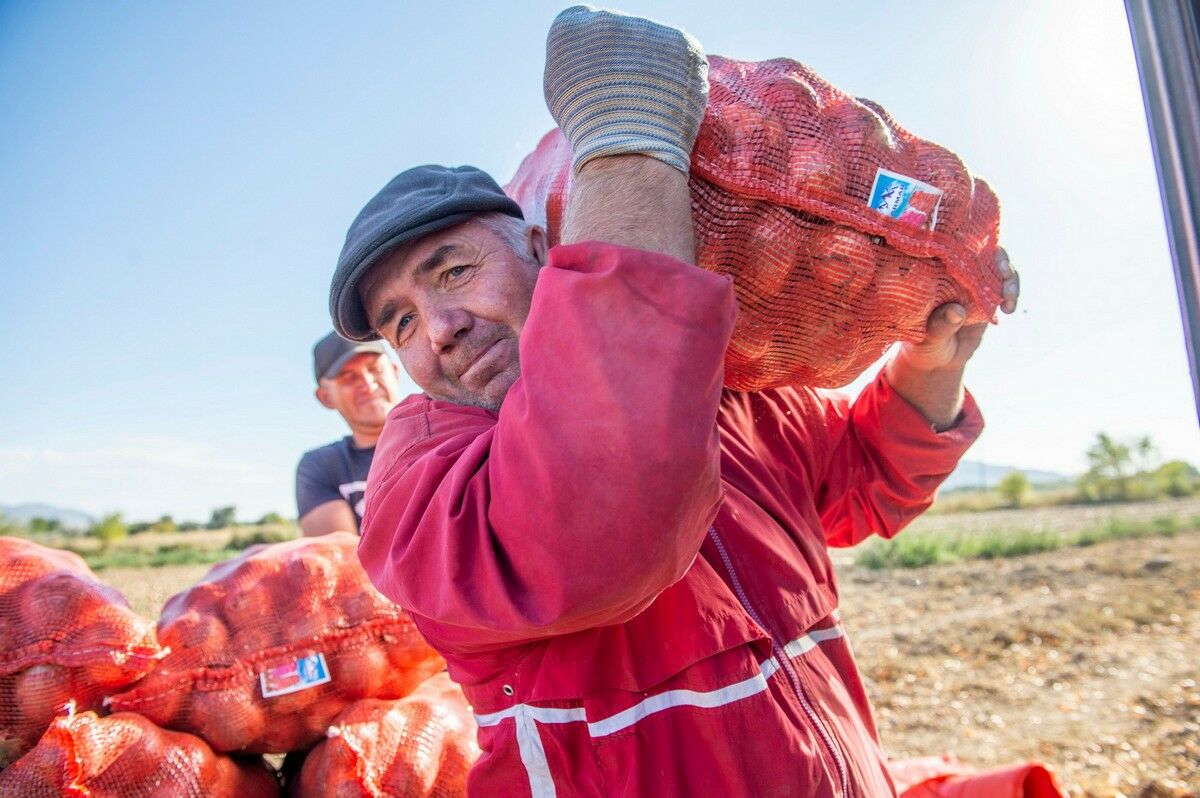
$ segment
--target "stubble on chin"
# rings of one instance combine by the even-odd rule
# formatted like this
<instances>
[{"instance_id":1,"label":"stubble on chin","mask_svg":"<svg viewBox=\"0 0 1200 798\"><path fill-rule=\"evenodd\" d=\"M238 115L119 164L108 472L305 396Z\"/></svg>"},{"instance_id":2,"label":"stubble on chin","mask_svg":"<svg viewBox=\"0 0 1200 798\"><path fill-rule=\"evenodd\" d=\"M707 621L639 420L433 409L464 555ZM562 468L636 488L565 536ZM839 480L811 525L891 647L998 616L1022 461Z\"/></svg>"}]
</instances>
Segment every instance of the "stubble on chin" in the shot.
<instances>
[{"instance_id":1,"label":"stubble on chin","mask_svg":"<svg viewBox=\"0 0 1200 798\"><path fill-rule=\"evenodd\" d=\"M508 378L506 373L493 378L492 383L503 376L505 382L504 386L493 391L486 390L491 386L485 386L484 390L477 393L471 393L465 392L457 398L447 400L461 405L477 407L494 412L498 412L505 398L516 380L520 375L520 368L519 363L514 363L511 369L512 377Z\"/></svg>"}]
</instances>

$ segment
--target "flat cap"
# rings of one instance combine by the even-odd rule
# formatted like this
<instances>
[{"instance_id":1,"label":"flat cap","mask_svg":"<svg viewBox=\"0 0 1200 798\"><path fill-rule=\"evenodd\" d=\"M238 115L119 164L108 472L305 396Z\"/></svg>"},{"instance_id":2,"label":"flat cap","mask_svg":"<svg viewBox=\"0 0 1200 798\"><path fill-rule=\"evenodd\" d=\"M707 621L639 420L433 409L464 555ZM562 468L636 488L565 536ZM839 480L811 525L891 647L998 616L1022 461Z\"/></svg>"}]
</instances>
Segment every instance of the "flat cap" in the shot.
<instances>
[{"instance_id":1,"label":"flat cap","mask_svg":"<svg viewBox=\"0 0 1200 798\"><path fill-rule=\"evenodd\" d=\"M316 343L313 348L314 378L319 385L322 379L335 379L343 366L359 353L388 354L383 341L355 342L344 339L335 332L330 332Z\"/></svg>"},{"instance_id":2,"label":"flat cap","mask_svg":"<svg viewBox=\"0 0 1200 798\"><path fill-rule=\"evenodd\" d=\"M369 201L351 224L330 285L329 308L334 328L345 338L355 341L373 340L379 337L370 327L358 290L358 282L370 267L399 246L465 221L478 214L497 212L524 219L520 208L487 173L473 166L448 167L436 165L423 165L405 171L395 177Z\"/></svg>"}]
</instances>

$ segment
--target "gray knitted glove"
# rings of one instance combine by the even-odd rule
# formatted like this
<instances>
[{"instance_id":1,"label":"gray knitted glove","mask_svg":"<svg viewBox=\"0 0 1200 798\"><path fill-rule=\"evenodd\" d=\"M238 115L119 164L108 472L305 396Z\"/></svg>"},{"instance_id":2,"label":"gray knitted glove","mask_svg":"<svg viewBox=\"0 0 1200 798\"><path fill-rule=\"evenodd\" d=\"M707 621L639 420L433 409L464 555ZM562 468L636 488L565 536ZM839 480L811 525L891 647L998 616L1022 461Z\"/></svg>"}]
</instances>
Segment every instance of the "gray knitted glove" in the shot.
<instances>
[{"instance_id":1,"label":"gray knitted glove","mask_svg":"<svg viewBox=\"0 0 1200 798\"><path fill-rule=\"evenodd\" d=\"M708 63L700 44L685 32L650 20L576 5L561 12L551 26L547 40L544 91L549 110L573 149L575 173L592 158L622 154L642 154L652 156L687 174L690 156L708 99Z\"/></svg>"}]
</instances>

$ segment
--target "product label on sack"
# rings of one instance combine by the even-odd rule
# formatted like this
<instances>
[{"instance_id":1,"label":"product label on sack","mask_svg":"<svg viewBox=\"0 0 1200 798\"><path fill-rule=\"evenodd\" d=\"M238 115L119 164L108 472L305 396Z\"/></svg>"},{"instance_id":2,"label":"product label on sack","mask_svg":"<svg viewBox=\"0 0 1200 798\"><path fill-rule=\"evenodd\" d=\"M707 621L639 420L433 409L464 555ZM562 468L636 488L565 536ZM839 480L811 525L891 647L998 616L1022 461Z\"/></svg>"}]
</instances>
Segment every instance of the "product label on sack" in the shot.
<instances>
[{"instance_id":1,"label":"product label on sack","mask_svg":"<svg viewBox=\"0 0 1200 798\"><path fill-rule=\"evenodd\" d=\"M906 224L919 228L934 229L937 221L937 213L942 194L940 189L916 179L878 168L868 203L872 209Z\"/></svg>"},{"instance_id":2,"label":"product label on sack","mask_svg":"<svg viewBox=\"0 0 1200 798\"><path fill-rule=\"evenodd\" d=\"M260 681L263 698L268 698L288 694L332 681L323 653L317 652L270 668L260 673Z\"/></svg>"}]
</instances>

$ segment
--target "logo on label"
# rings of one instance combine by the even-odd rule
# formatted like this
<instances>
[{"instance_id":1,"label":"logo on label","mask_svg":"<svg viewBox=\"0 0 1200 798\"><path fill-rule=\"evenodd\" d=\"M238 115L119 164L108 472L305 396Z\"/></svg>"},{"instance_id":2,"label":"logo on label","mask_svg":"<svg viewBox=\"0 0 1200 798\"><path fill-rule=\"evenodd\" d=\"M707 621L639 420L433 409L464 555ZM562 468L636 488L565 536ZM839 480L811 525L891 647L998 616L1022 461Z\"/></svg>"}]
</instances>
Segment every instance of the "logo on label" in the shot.
<instances>
[{"instance_id":1,"label":"logo on label","mask_svg":"<svg viewBox=\"0 0 1200 798\"><path fill-rule=\"evenodd\" d=\"M267 698L295 692L329 682L331 678L323 653L315 652L301 658L272 667L260 673L260 683L263 697Z\"/></svg>"},{"instance_id":2,"label":"logo on label","mask_svg":"<svg viewBox=\"0 0 1200 798\"><path fill-rule=\"evenodd\" d=\"M941 190L922 181L882 169L878 169L868 203L871 208L886 216L917 228L935 229L937 214L942 194Z\"/></svg>"}]
</instances>

